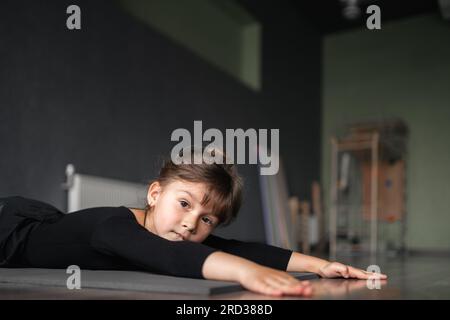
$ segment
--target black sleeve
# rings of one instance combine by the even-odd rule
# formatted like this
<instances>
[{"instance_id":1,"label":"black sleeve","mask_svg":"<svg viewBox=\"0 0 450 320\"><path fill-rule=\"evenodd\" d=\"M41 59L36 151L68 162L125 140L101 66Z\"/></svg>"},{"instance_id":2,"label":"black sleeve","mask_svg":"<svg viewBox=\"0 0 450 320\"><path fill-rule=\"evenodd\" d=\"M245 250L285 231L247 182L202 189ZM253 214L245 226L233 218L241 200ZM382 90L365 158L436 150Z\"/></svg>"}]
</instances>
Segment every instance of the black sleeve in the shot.
<instances>
[{"instance_id":1,"label":"black sleeve","mask_svg":"<svg viewBox=\"0 0 450 320\"><path fill-rule=\"evenodd\" d=\"M202 243L211 247L222 250L225 252L247 259L262 265L280 270L286 271L287 269L288 263L293 251L270 245L252 242L244 242L232 239L224 239L213 235L211 235Z\"/></svg>"},{"instance_id":2,"label":"black sleeve","mask_svg":"<svg viewBox=\"0 0 450 320\"><path fill-rule=\"evenodd\" d=\"M209 255L218 250L199 243L184 241L170 241L154 234L146 230L132 219L128 217L115 216L107 219L99 224L96 228L91 239L91 244L94 249L102 253L123 258L134 265L149 271L176 276L196 278L204 278L202 274L202 267L204 262Z\"/></svg>"}]
</instances>

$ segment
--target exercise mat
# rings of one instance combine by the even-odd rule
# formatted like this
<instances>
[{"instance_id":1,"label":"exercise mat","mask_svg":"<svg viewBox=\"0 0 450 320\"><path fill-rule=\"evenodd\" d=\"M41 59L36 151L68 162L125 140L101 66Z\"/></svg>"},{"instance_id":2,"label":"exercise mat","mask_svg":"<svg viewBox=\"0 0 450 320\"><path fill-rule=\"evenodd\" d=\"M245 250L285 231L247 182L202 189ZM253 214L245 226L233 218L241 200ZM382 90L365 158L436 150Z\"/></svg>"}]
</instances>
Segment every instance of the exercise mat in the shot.
<instances>
[{"instance_id":1,"label":"exercise mat","mask_svg":"<svg viewBox=\"0 0 450 320\"><path fill-rule=\"evenodd\" d=\"M80 288L87 288L151 292L193 294L209 295L233 292L245 290L242 286L235 282L218 281L168 276L138 271L87 270L81 269L79 275L79 280ZM77 283L74 279L75 274L67 273L65 269L21 268L0 268L0 283L23 285L66 287ZM289 273L300 280L306 280L318 278L317 274L311 273Z\"/></svg>"}]
</instances>

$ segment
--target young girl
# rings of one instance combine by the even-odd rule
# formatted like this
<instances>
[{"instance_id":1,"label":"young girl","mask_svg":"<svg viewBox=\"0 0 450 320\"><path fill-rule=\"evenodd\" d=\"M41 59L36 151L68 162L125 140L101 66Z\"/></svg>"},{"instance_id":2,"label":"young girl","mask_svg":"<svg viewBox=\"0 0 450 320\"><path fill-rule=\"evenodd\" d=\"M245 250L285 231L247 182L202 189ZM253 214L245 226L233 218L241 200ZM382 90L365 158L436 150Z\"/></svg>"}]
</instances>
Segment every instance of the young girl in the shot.
<instances>
[{"instance_id":1,"label":"young girl","mask_svg":"<svg viewBox=\"0 0 450 320\"><path fill-rule=\"evenodd\" d=\"M236 281L249 290L266 295L312 295L312 290L309 281L299 281L285 271L313 272L325 278L337 277L367 279L374 274L336 262L331 262L281 248L263 244L224 239L210 234L218 226L227 224L236 216L241 204L242 181L233 164L175 164L170 160L165 162L157 179L150 184L147 195L147 204L144 209L121 207L96 207L65 214L45 203L20 197L0 198L0 267L66 268L71 265L77 265L82 269L141 270L175 276L230 281ZM378 275L382 280L386 275Z\"/></svg>"}]
</instances>

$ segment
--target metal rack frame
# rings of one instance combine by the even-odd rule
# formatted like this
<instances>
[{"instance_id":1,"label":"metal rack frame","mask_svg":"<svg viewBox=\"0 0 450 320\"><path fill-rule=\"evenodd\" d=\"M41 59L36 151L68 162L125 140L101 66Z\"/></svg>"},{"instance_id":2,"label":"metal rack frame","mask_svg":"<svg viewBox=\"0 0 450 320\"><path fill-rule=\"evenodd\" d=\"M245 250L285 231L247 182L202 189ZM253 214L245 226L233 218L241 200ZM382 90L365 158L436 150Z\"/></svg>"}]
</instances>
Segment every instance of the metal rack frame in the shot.
<instances>
[{"instance_id":1,"label":"metal rack frame","mask_svg":"<svg viewBox=\"0 0 450 320\"><path fill-rule=\"evenodd\" d=\"M339 153L345 151L370 150L371 154L371 173L370 218L370 256L373 261L376 257L378 240L378 179L379 148L380 136L378 132L374 132L360 137L360 139L345 139L339 140L335 137L331 137L331 178L330 201L330 253L329 255L331 260L336 260L337 252L337 229L338 199L338 169Z\"/></svg>"}]
</instances>

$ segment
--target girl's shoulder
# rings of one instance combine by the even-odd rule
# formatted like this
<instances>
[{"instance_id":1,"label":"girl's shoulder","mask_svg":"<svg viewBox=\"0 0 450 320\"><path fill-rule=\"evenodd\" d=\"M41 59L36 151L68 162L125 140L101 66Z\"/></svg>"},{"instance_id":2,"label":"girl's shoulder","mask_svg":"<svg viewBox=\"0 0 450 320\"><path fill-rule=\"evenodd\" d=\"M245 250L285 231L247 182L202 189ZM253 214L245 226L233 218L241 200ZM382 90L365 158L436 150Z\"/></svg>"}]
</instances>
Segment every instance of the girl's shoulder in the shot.
<instances>
[{"instance_id":1,"label":"girl's shoulder","mask_svg":"<svg viewBox=\"0 0 450 320\"><path fill-rule=\"evenodd\" d=\"M114 217L120 217L132 219L135 219L134 214L127 207L123 206L115 206L117 207L109 206L104 206L100 207L95 207L87 208L76 211L71 212L66 214L66 218L78 219L87 220L95 220L100 221L108 219Z\"/></svg>"}]
</instances>

